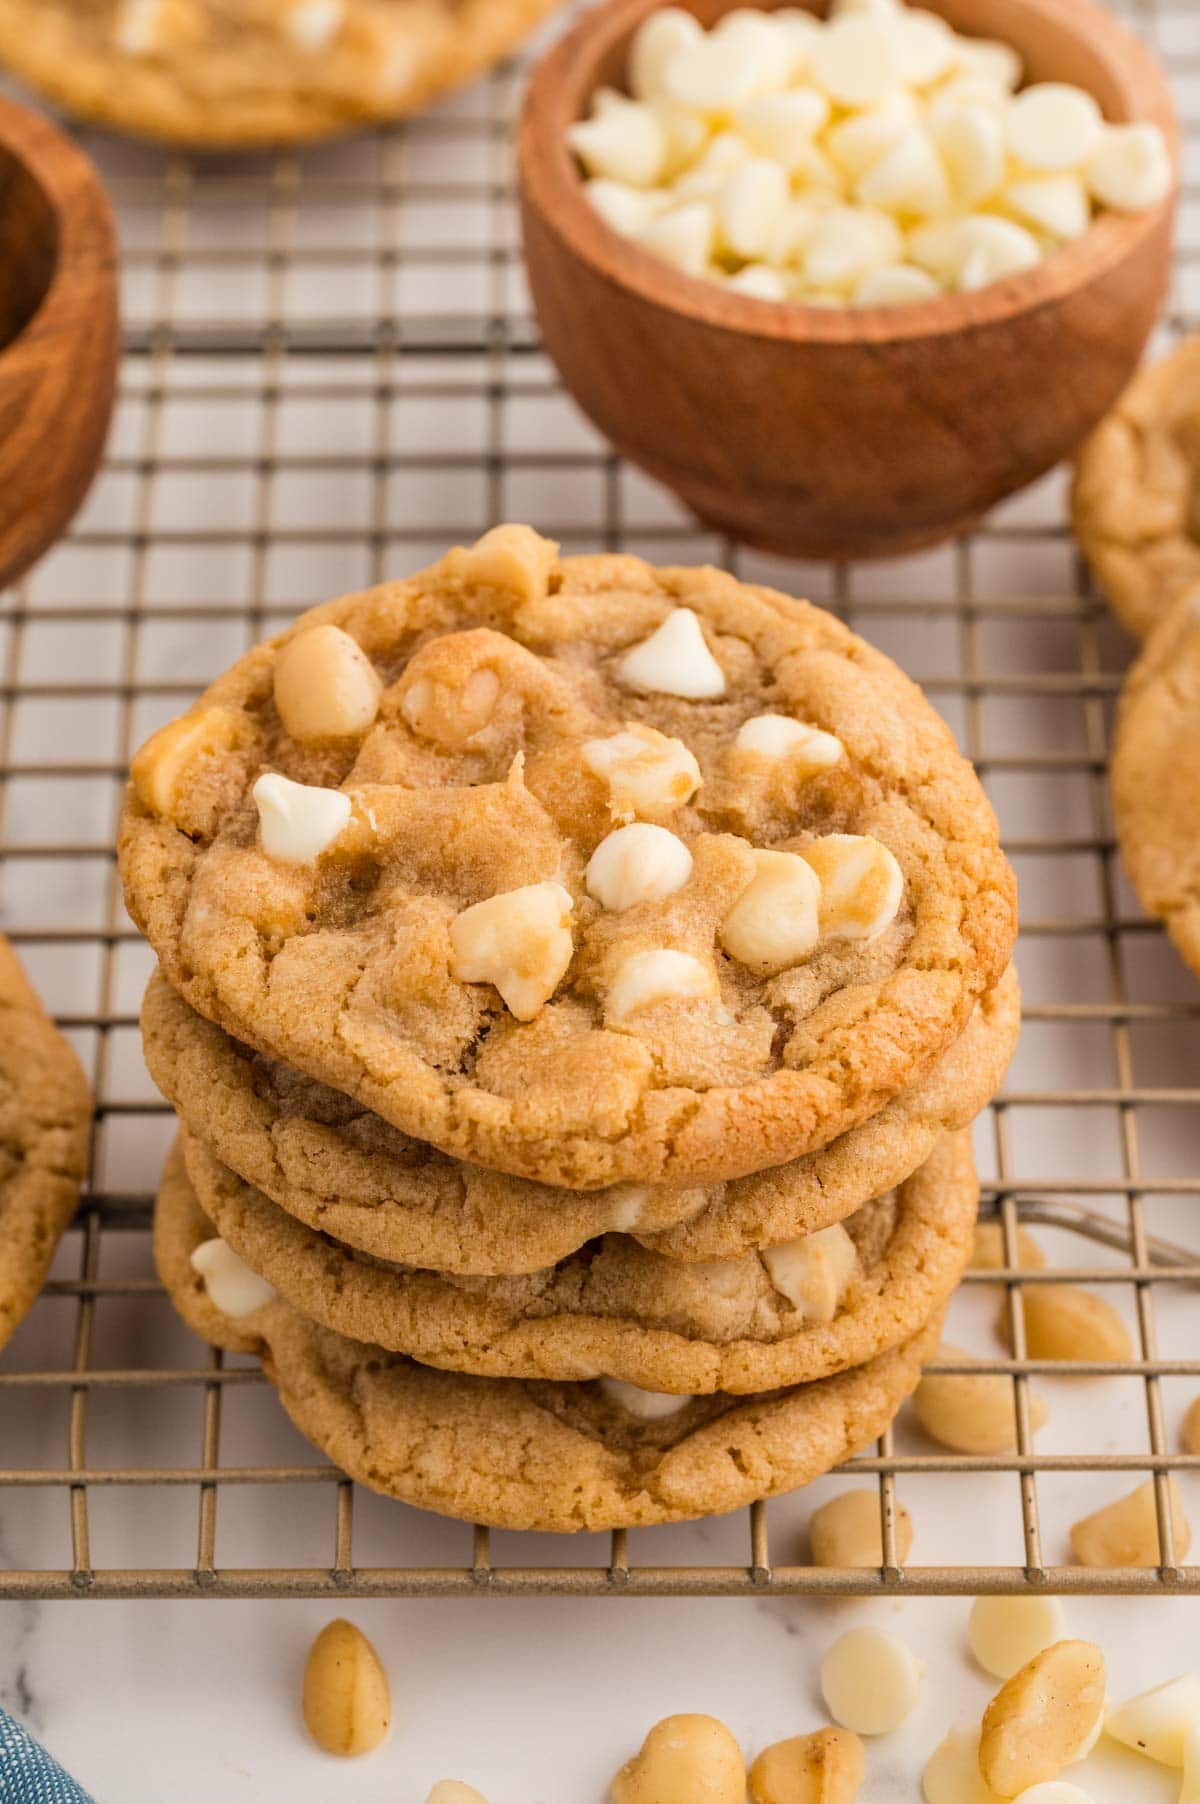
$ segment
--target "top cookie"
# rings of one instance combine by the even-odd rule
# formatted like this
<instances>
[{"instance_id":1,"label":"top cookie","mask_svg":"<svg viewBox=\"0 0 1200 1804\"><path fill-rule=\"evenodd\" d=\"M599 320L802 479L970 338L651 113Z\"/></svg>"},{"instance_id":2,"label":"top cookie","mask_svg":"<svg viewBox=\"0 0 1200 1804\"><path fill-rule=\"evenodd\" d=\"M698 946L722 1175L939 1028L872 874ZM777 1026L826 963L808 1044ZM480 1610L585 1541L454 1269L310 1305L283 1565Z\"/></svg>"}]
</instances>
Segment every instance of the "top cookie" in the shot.
<instances>
[{"instance_id":1,"label":"top cookie","mask_svg":"<svg viewBox=\"0 0 1200 1804\"><path fill-rule=\"evenodd\" d=\"M1170 357L1141 371L1084 445L1079 457L1072 496L1073 525L1081 546L1120 620L1138 637L1145 637L1185 594L1200 588L1200 335L1184 341Z\"/></svg>"},{"instance_id":2,"label":"top cookie","mask_svg":"<svg viewBox=\"0 0 1200 1804\"><path fill-rule=\"evenodd\" d=\"M1200 977L1200 594L1179 604L1148 641L1123 690L1118 713L1111 772L1117 837L1128 874L1145 909L1164 921L1185 962Z\"/></svg>"},{"instance_id":3,"label":"top cookie","mask_svg":"<svg viewBox=\"0 0 1200 1804\"><path fill-rule=\"evenodd\" d=\"M201 148L224 149L310 141L408 114L496 62L550 9L555 0L0 0L0 61L31 86L76 115L137 135Z\"/></svg>"},{"instance_id":4,"label":"top cookie","mask_svg":"<svg viewBox=\"0 0 1200 1804\"><path fill-rule=\"evenodd\" d=\"M417 577L318 608L242 660L136 756L119 844L127 901L172 982L195 1008L247 1043L354 1097L404 1131L477 1163L577 1189L624 1181L685 1183L738 1176L813 1151L870 1116L929 1069L1006 967L1015 931L1014 887L989 804L943 723L898 669L821 610L709 569L658 569L626 556L566 559L526 528L504 527Z\"/></svg>"},{"instance_id":5,"label":"top cookie","mask_svg":"<svg viewBox=\"0 0 1200 1804\"><path fill-rule=\"evenodd\" d=\"M61 1235L73 1215L86 1168L92 1108L89 1087L73 1051L48 1018L8 942L0 936L0 1348L4 1345L39 1294Z\"/></svg>"}]
</instances>

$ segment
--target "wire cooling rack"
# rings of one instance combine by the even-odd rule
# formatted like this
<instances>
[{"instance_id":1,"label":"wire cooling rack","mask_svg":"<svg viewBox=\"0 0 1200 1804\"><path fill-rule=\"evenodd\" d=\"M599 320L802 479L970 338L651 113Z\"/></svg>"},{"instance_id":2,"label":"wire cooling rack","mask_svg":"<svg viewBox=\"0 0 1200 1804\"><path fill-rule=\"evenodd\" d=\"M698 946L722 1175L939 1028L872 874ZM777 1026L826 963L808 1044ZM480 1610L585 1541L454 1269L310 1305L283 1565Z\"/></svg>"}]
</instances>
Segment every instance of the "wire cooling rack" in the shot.
<instances>
[{"instance_id":1,"label":"wire cooling rack","mask_svg":"<svg viewBox=\"0 0 1200 1804\"><path fill-rule=\"evenodd\" d=\"M1166 1511L1169 1478L1200 1518L1200 1459L1179 1452L1179 1419L1200 1389L1200 994L1123 883L1112 838L1106 776L1110 711L1130 649L1086 584L1065 528L1061 474L999 511L976 535L924 556L862 568L796 564L757 555L698 529L663 492L615 459L565 400L539 350L521 277L508 153L525 62L515 63L429 118L343 146L266 158L203 162L89 138L122 222L126 356L107 466L68 539L0 604L0 918L91 1070L97 1099L92 1187L41 1300L0 1361L0 1597L578 1593L609 1595L1200 1589ZM151 959L122 911L111 846L122 778L131 750L239 652L313 602L413 568L502 518L528 519L572 549L628 549L663 561L713 561L828 604L922 680L988 783L1022 884L1026 1030L1006 1088L976 1130L986 1209L1033 1227L1050 1259L1045 1274L968 1279L953 1307L952 1338L1014 1382L1020 1445L1009 1457L956 1457L924 1439L908 1415L848 1471L880 1489L884 1568L847 1574L806 1565L804 1521L843 1476L717 1522L569 1540L476 1531L384 1501L349 1484L292 1431L254 1363L211 1355L178 1324L152 1273L148 1208L173 1124L141 1065L135 1015ZM1131 12L1174 76L1188 146L1178 268L1163 344L1200 321L1200 26L1189 4L1134 7ZM1128 1321L1138 1354L1128 1363L1068 1370L1024 1357L1022 1290L1049 1278L1102 1287ZM1069 1564L1070 1522L1148 1479L1156 1489L1162 1566L1102 1573ZM912 1563L901 1565L893 1521L898 1496L919 1525ZM1030 1388L1050 1400L1050 1423L1030 1434ZM1003 1298L1014 1357L1003 1356L994 1313Z\"/></svg>"}]
</instances>

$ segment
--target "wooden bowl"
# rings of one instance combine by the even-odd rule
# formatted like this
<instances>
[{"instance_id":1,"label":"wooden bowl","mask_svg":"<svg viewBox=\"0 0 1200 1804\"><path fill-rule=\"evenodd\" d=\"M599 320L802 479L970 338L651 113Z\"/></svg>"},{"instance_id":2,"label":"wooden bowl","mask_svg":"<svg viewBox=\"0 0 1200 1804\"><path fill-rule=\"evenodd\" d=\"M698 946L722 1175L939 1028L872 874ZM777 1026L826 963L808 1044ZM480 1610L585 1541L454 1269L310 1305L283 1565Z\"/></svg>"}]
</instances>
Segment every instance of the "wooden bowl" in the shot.
<instances>
[{"instance_id":1,"label":"wooden bowl","mask_svg":"<svg viewBox=\"0 0 1200 1804\"><path fill-rule=\"evenodd\" d=\"M0 587L17 578L59 535L84 498L100 458L111 413L118 357L118 320L115 237L110 207L98 177L86 157L41 117L8 101L0 101Z\"/></svg>"},{"instance_id":2,"label":"wooden bowl","mask_svg":"<svg viewBox=\"0 0 1200 1804\"><path fill-rule=\"evenodd\" d=\"M859 557L901 553L952 535L1069 454L1109 407L1136 366L1167 289L1175 193L1144 215L1101 214L1086 234L1030 271L982 290L900 308L826 310L747 298L675 271L609 228L589 205L565 136L600 84L624 85L629 38L660 0L602 0L537 65L518 132L519 175L526 264L543 340L574 400L623 455L671 488L705 521L754 545L796 556ZM1005 39L1022 54L1029 80L1063 79L1089 89L1111 121L1154 120L1167 134L1178 169L1178 135L1166 84L1147 51L1089 0L923 0L963 33ZM683 0L707 27L740 0Z\"/></svg>"}]
</instances>

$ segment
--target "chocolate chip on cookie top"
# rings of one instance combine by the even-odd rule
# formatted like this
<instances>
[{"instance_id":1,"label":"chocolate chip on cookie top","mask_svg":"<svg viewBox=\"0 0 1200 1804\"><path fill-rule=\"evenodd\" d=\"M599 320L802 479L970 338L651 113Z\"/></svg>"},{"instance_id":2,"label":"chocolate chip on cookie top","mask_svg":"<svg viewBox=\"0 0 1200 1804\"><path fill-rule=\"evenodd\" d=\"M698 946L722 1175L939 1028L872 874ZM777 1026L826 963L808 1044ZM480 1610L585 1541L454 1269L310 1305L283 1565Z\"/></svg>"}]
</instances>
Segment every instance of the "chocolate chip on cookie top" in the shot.
<instances>
[{"instance_id":1,"label":"chocolate chip on cookie top","mask_svg":"<svg viewBox=\"0 0 1200 1804\"><path fill-rule=\"evenodd\" d=\"M989 805L943 723L899 670L823 611L709 569L657 569L629 556L565 559L527 527L500 527L416 577L318 608L246 657L137 754L120 836L127 903L181 994L239 1038L356 1098L403 1130L480 1164L583 1189L625 1180L688 1182L754 1171L824 1145L912 1084L964 1028L974 1003L1005 971L1015 931L1014 886Z\"/></svg>"}]
</instances>

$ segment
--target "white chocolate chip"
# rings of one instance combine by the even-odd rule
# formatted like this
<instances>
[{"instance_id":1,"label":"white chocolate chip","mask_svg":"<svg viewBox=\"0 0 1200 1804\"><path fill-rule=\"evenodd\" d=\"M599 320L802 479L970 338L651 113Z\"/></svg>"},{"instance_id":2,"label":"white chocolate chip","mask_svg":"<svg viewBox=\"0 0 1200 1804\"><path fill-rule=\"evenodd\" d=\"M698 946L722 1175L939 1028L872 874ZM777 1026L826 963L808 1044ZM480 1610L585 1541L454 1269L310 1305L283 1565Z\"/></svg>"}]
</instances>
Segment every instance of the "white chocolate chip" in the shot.
<instances>
[{"instance_id":1,"label":"white chocolate chip","mask_svg":"<svg viewBox=\"0 0 1200 1804\"><path fill-rule=\"evenodd\" d=\"M286 17L287 34L293 44L306 51L315 52L331 44L341 28L344 20L344 0L295 0Z\"/></svg>"},{"instance_id":2,"label":"white chocolate chip","mask_svg":"<svg viewBox=\"0 0 1200 1804\"><path fill-rule=\"evenodd\" d=\"M1170 191L1173 179L1170 155L1161 130L1152 123L1105 126L1098 146L1087 161L1085 175L1090 192L1101 204L1124 211L1137 212L1155 207Z\"/></svg>"},{"instance_id":3,"label":"white chocolate chip","mask_svg":"<svg viewBox=\"0 0 1200 1804\"><path fill-rule=\"evenodd\" d=\"M902 89L871 108L850 115L830 130L825 141L829 155L849 179L858 180L885 155L919 118L919 112L911 96Z\"/></svg>"},{"instance_id":4,"label":"white chocolate chip","mask_svg":"<svg viewBox=\"0 0 1200 1804\"><path fill-rule=\"evenodd\" d=\"M996 193L1004 180L1006 163L1004 131L996 112L983 104L944 107L932 122L934 139L945 165L956 201L962 206L970 208L980 204Z\"/></svg>"},{"instance_id":5,"label":"white chocolate chip","mask_svg":"<svg viewBox=\"0 0 1200 1804\"><path fill-rule=\"evenodd\" d=\"M654 219L668 203L663 189L643 190L606 177L595 177L584 183L584 193L593 207L613 230L628 236L634 236Z\"/></svg>"},{"instance_id":6,"label":"white chocolate chip","mask_svg":"<svg viewBox=\"0 0 1200 1804\"><path fill-rule=\"evenodd\" d=\"M809 843L800 854L812 867L820 880L820 932L822 937L868 941L883 933L896 917L903 897L903 877L899 864L888 848L870 835L827 835Z\"/></svg>"},{"instance_id":7,"label":"white chocolate chip","mask_svg":"<svg viewBox=\"0 0 1200 1804\"><path fill-rule=\"evenodd\" d=\"M157 46L162 9L162 0L123 0L114 25L114 38L117 46L124 54L138 56L151 54Z\"/></svg>"},{"instance_id":8,"label":"white chocolate chip","mask_svg":"<svg viewBox=\"0 0 1200 1804\"><path fill-rule=\"evenodd\" d=\"M1091 211L1086 190L1077 175L1067 174L1033 177L1011 183L1003 195L1004 203L1026 223L1061 240L1070 240L1081 236L1091 222Z\"/></svg>"},{"instance_id":9,"label":"white chocolate chip","mask_svg":"<svg viewBox=\"0 0 1200 1804\"><path fill-rule=\"evenodd\" d=\"M597 1382L607 1399L638 1420L649 1422L667 1419L681 1412L692 1400L691 1396L652 1392L613 1377L603 1376Z\"/></svg>"},{"instance_id":10,"label":"white chocolate chip","mask_svg":"<svg viewBox=\"0 0 1200 1804\"><path fill-rule=\"evenodd\" d=\"M903 238L895 221L885 212L865 207L835 206L824 212L817 222L804 254L804 272L810 282L818 288L839 288L854 284L873 269L898 260L903 253Z\"/></svg>"},{"instance_id":11,"label":"white chocolate chip","mask_svg":"<svg viewBox=\"0 0 1200 1804\"><path fill-rule=\"evenodd\" d=\"M729 291L758 299L776 302L788 299L789 290L786 283L778 271L765 264L757 263L746 265L734 275L727 278L725 285Z\"/></svg>"},{"instance_id":12,"label":"white chocolate chip","mask_svg":"<svg viewBox=\"0 0 1200 1804\"><path fill-rule=\"evenodd\" d=\"M629 85L634 97L644 101L656 99L663 95L665 71L668 61L677 52L701 41L705 34L693 14L677 7L665 6L650 14L634 34L629 53Z\"/></svg>"},{"instance_id":13,"label":"white chocolate chip","mask_svg":"<svg viewBox=\"0 0 1200 1804\"><path fill-rule=\"evenodd\" d=\"M725 674L709 649L698 618L690 608L675 608L650 637L625 654L615 671L620 682L630 688L696 700L720 697L726 692Z\"/></svg>"},{"instance_id":14,"label":"white chocolate chip","mask_svg":"<svg viewBox=\"0 0 1200 1804\"><path fill-rule=\"evenodd\" d=\"M637 188L651 188L664 175L668 154L668 143L662 123L652 108L640 102L614 97L614 103L593 119L578 121L568 129L568 143L590 175L610 178Z\"/></svg>"},{"instance_id":15,"label":"white chocolate chip","mask_svg":"<svg viewBox=\"0 0 1200 1804\"><path fill-rule=\"evenodd\" d=\"M857 185L856 194L864 204L900 214L928 217L943 213L951 203L950 185L945 169L929 133L922 126L913 126L904 133L882 159L871 167Z\"/></svg>"},{"instance_id":16,"label":"white chocolate chip","mask_svg":"<svg viewBox=\"0 0 1200 1804\"><path fill-rule=\"evenodd\" d=\"M968 1639L974 1657L986 1673L1005 1681L1046 1647L1063 1638L1065 1620L1061 1602L1052 1595L1032 1595L1010 1596L996 1595L975 1599L968 1620Z\"/></svg>"},{"instance_id":17,"label":"white chocolate chip","mask_svg":"<svg viewBox=\"0 0 1200 1804\"><path fill-rule=\"evenodd\" d=\"M453 1780L442 1780L435 1784L428 1796L425 1804L487 1804L487 1801L477 1789L461 1781Z\"/></svg>"},{"instance_id":18,"label":"white chocolate chip","mask_svg":"<svg viewBox=\"0 0 1200 1804\"><path fill-rule=\"evenodd\" d=\"M942 292L937 282L924 271L910 265L888 264L869 272L861 279L852 297L856 306L892 306L918 304L937 297Z\"/></svg>"},{"instance_id":19,"label":"white chocolate chip","mask_svg":"<svg viewBox=\"0 0 1200 1804\"><path fill-rule=\"evenodd\" d=\"M903 1642L882 1630L863 1627L846 1632L829 1648L822 1663L820 1679L822 1695L834 1721L862 1735L872 1736L889 1733L900 1725L916 1705L923 1665Z\"/></svg>"},{"instance_id":20,"label":"white chocolate chip","mask_svg":"<svg viewBox=\"0 0 1200 1804\"><path fill-rule=\"evenodd\" d=\"M747 141L733 131L722 131L713 136L690 169L676 180L671 191L675 200L680 202L693 201L714 202L722 191L730 174L754 154Z\"/></svg>"},{"instance_id":21,"label":"white chocolate chip","mask_svg":"<svg viewBox=\"0 0 1200 1804\"><path fill-rule=\"evenodd\" d=\"M382 694L382 681L370 660L351 636L331 623L312 627L286 642L277 653L273 677L274 698L285 732L298 743L362 735L374 724Z\"/></svg>"},{"instance_id":22,"label":"white chocolate chip","mask_svg":"<svg viewBox=\"0 0 1200 1804\"><path fill-rule=\"evenodd\" d=\"M702 784L699 763L682 740L664 735L653 728L636 723L609 737L584 741L581 750L582 761L591 772L609 784L609 806L614 817L621 820L675 810L689 801Z\"/></svg>"},{"instance_id":23,"label":"white chocolate chip","mask_svg":"<svg viewBox=\"0 0 1200 1804\"><path fill-rule=\"evenodd\" d=\"M918 8L905 6L897 10L892 28L898 40L902 80L910 86L925 87L937 81L957 65L959 40L946 21L936 14Z\"/></svg>"},{"instance_id":24,"label":"white chocolate chip","mask_svg":"<svg viewBox=\"0 0 1200 1804\"><path fill-rule=\"evenodd\" d=\"M833 19L814 46L810 59L810 73L815 84L841 106L866 107L880 100L902 83L902 56L898 37L891 20L881 21L855 14L845 14Z\"/></svg>"},{"instance_id":25,"label":"white chocolate chip","mask_svg":"<svg viewBox=\"0 0 1200 1804\"><path fill-rule=\"evenodd\" d=\"M810 863L800 855L766 849L754 850L755 875L725 917L719 932L723 949L758 976L769 976L797 964L812 952L819 939L820 882Z\"/></svg>"},{"instance_id":26,"label":"white chocolate chip","mask_svg":"<svg viewBox=\"0 0 1200 1804\"><path fill-rule=\"evenodd\" d=\"M336 841L350 820L352 805L350 797L343 791L297 783L277 773L265 773L255 783L251 792L259 814L260 837L263 851L269 858L296 864L312 864Z\"/></svg>"},{"instance_id":27,"label":"white chocolate chip","mask_svg":"<svg viewBox=\"0 0 1200 1804\"><path fill-rule=\"evenodd\" d=\"M688 998L712 998L718 994L718 983L713 968L692 955L667 947L631 954L618 967L608 992L604 1017L608 1024L620 1024L636 1013L660 1003Z\"/></svg>"},{"instance_id":28,"label":"white chocolate chip","mask_svg":"<svg viewBox=\"0 0 1200 1804\"><path fill-rule=\"evenodd\" d=\"M958 39L956 62L958 67L965 75L982 81L1003 91L1013 92L1020 86L1024 72L1021 57L1013 47L1003 41L971 37Z\"/></svg>"},{"instance_id":29,"label":"white chocolate chip","mask_svg":"<svg viewBox=\"0 0 1200 1804\"><path fill-rule=\"evenodd\" d=\"M1142 1693L1124 1703L1108 1709L1104 1727L1109 1736L1148 1758L1172 1767L1183 1767L1189 1729L1200 1721L1200 1674L1188 1672Z\"/></svg>"},{"instance_id":30,"label":"white chocolate chip","mask_svg":"<svg viewBox=\"0 0 1200 1804\"><path fill-rule=\"evenodd\" d=\"M1093 97L1081 88L1061 82L1044 82L1031 85L1014 96L1007 113L1007 135L1010 152L1029 170L1061 171L1079 167L1090 159L1100 144L1103 125L1101 110Z\"/></svg>"},{"instance_id":31,"label":"white chocolate chip","mask_svg":"<svg viewBox=\"0 0 1200 1804\"><path fill-rule=\"evenodd\" d=\"M552 994L568 968L574 950L570 917L574 903L568 891L558 882L545 881L495 895L462 911L450 925L451 973L458 981L491 983L499 992L509 1011L519 1020L532 1020Z\"/></svg>"},{"instance_id":32,"label":"white chocolate chip","mask_svg":"<svg viewBox=\"0 0 1200 1804\"><path fill-rule=\"evenodd\" d=\"M709 205L696 201L662 213L636 233L636 243L685 274L699 276L705 274L711 259L716 231L715 215Z\"/></svg>"},{"instance_id":33,"label":"white chocolate chip","mask_svg":"<svg viewBox=\"0 0 1200 1804\"><path fill-rule=\"evenodd\" d=\"M926 1763L922 1776L922 1795L926 1804L1001 1804L984 1780L978 1765L980 1735L978 1727L951 1729Z\"/></svg>"},{"instance_id":34,"label":"white chocolate chip","mask_svg":"<svg viewBox=\"0 0 1200 1804\"><path fill-rule=\"evenodd\" d=\"M741 164L729 177L716 202L718 229L722 243L737 257L755 259L764 255L770 243L776 222L788 199L788 177L780 163L765 157L752 157Z\"/></svg>"},{"instance_id":35,"label":"white chocolate chip","mask_svg":"<svg viewBox=\"0 0 1200 1804\"><path fill-rule=\"evenodd\" d=\"M857 1271L858 1257L854 1241L841 1223L835 1224L786 1243L763 1249L760 1256L773 1284L792 1304L801 1318L822 1323L831 1322L837 1314L851 1280Z\"/></svg>"},{"instance_id":36,"label":"white chocolate chip","mask_svg":"<svg viewBox=\"0 0 1200 1804\"><path fill-rule=\"evenodd\" d=\"M715 33L677 49L665 60L662 77L662 89L667 98L702 115L713 117L734 111L762 89L766 74L758 44L747 38L720 39Z\"/></svg>"},{"instance_id":37,"label":"white chocolate chip","mask_svg":"<svg viewBox=\"0 0 1200 1804\"><path fill-rule=\"evenodd\" d=\"M691 852L677 836L661 826L638 822L617 829L598 844L587 865L585 876L587 892L608 911L620 912L644 902L661 900L682 888L692 874L693 860Z\"/></svg>"},{"instance_id":38,"label":"white chocolate chip","mask_svg":"<svg viewBox=\"0 0 1200 1804\"><path fill-rule=\"evenodd\" d=\"M205 1290L214 1308L235 1321L274 1301L277 1294L273 1287L257 1273L219 1236L199 1244L190 1254L190 1265L203 1282Z\"/></svg>"},{"instance_id":39,"label":"white chocolate chip","mask_svg":"<svg viewBox=\"0 0 1200 1804\"><path fill-rule=\"evenodd\" d=\"M738 109L734 121L737 129L751 146L764 157L770 157L785 171L802 168L811 150L814 135L826 122L830 109L828 100L815 89L805 88L756 98Z\"/></svg>"},{"instance_id":40,"label":"white chocolate chip","mask_svg":"<svg viewBox=\"0 0 1200 1804\"><path fill-rule=\"evenodd\" d=\"M948 286L969 291L1033 267L1042 257L1038 240L1018 223L987 214L975 214L933 221L915 229L908 239L909 254L915 262L940 278Z\"/></svg>"},{"instance_id":41,"label":"white chocolate chip","mask_svg":"<svg viewBox=\"0 0 1200 1804\"><path fill-rule=\"evenodd\" d=\"M775 762L785 761L799 773L806 776L834 766L844 757L844 747L835 736L800 720L777 714L765 714L752 717L743 723L734 742L736 750Z\"/></svg>"}]
</instances>

